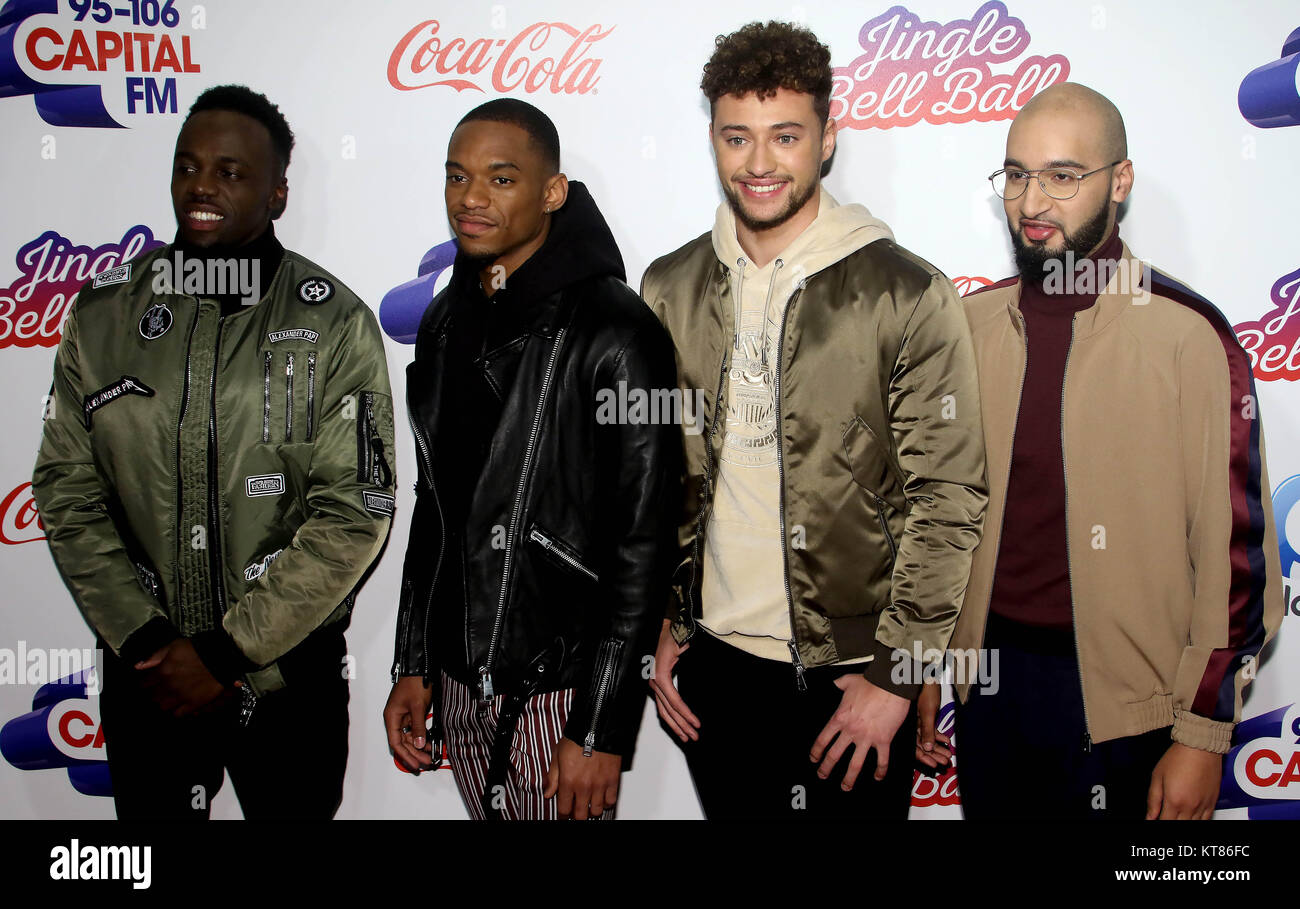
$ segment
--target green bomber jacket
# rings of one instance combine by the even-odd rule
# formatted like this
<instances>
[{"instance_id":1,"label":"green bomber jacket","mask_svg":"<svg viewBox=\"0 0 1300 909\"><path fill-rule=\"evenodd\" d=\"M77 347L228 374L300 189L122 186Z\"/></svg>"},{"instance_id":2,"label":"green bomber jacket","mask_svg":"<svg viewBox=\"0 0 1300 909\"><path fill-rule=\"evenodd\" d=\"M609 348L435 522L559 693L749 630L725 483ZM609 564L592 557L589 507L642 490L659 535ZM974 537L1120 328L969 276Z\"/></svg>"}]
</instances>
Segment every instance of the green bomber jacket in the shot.
<instances>
[{"instance_id":1,"label":"green bomber jacket","mask_svg":"<svg viewBox=\"0 0 1300 909\"><path fill-rule=\"evenodd\" d=\"M394 508L395 470L391 393L381 333L370 309L331 274L287 249L266 293L257 304L224 316L217 301L174 292L170 284L158 284L154 260L172 255L167 245L94 278L83 287L62 331L32 488L56 564L86 621L104 642L123 658L140 659L179 634L193 639L210 670L220 653L226 682L242 677L258 695L287 684L277 661L315 630L348 619L357 589L385 542Z\"/></svg>"}]
</instances>

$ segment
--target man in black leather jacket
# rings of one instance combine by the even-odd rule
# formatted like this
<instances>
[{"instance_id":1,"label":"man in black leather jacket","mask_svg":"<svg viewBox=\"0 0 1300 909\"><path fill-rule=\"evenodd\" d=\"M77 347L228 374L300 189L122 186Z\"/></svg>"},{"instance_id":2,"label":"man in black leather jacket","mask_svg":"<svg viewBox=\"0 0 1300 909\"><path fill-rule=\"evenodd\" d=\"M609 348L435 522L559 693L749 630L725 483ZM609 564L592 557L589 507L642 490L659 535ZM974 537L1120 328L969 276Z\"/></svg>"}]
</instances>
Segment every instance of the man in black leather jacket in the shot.
<instances>
[{"instance_id":1,"label":"man in black leather jacket","mask_svg":"<svg viewBox=\"0 0 1300 909\"><path fill-rule=\"evenodd\" d=\"M657 637L676 540L673 489L680 480L674 357L668 335L625 280L622 260L612 234L585 187L559 173L559 142L552 122L534 106L513 99L497 99L469 112L453 132L448 148L446 205L459 250L449 286L435 297L422 319L406 387L420 473L401 590L392 691L383 715L391 749L414 772L437 765L444 737L453 772L473 818L611 817L622 767L632 753L643 710L645 664Z\"/></svg>"}]
</instances>

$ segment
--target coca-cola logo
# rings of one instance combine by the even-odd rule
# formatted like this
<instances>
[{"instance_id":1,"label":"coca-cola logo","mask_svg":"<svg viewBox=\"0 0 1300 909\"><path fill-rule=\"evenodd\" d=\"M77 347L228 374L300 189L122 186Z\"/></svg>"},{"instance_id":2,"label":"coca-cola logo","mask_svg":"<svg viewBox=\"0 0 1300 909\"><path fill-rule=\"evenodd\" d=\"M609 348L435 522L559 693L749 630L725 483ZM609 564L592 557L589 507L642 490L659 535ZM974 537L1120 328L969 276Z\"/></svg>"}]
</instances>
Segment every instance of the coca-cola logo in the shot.
<instances>
[{"instance_id":1,"label":"coca-cola logo","mask_svg":"<svg viewBox=\"0 0 1300 909\"><path fill-rule=\"evenodd\" d=\"M466 90L533 93L544 90L554 94L586 94L595 92L602 58L593 56L593 45L615 30L595 24L583 30L563 22L535 22L511 37L483 36L469 41L462 37L443 37L439 21L428 19L408 31L395 45L387 67L388 82L396 89L406 91L437 86Z\"/></svg>"},{"instance_id":2,"label":"coca-cola logo","mask_svg":"<svg viewBox=\"0 0 1300 909\"><path fill-rule=\"evenodd\" d=\"M15 257L20 276L7 288L0 290L0 347L57 347L61 337L61 329L82 285L92 277L162 245L145 225L137 225L127 230L120 241L93 248L74 245L71 240L52 230L48 231L21 247Z\"/></svg>"},{"instance_id":3,"label":"coca-cola logo","mask_svg":"<svg viewBox=\"0 0 1300 909\"><path fill-rule=\"evenodd\" d=\"M1031 36L1020 19L1010 16L1004 3L994 0L981 5L970 18L943 23L921 21L917 15L898 5L863 24L858 40L865 52L847 66L835 69L830 112L841 128L869 129L908 126L921 121L935 124L1012 119L1031 97L1049 86L1066 81L1071 67L1063 55L1025 57L1011 73L995 74L991 65L1012 62L1027 50Z\"/></svg>"},{"instance_id":4,"label":"coca-cola logo","mask_svg":"<svg viewBox=\"0 0 1300 909\"><path fill-rule=\"evenodd\" d=\"M1271 299L1275 307L1258 320L1239 323L1233 327L1238 340L1249 355L1255 378L1264 381L1286 380L1294 381L1300 377L1300 319L1293 318L1300 310L1300 269L1280 277L1271 288Z\"/></svg>"},{"instance_id":5,"label":"coca-cola logo","mask_svg":"<svg viewBox=\"0 0 1300 909\"><path fill-rule=\"evenodd\" d=\"M12 490L0 503L0 543L13 545L45 539L44 530L32 492L32 484L27 482Z\"/></svg>"},{"instance_id":6,"label":"coca-cola logo","mask_svg":"<svg viewBox=\"0 0 1300 909\"><path fill-rule=\"evenodd\" d=\"M959 276L950 278L955 287L959 296L965 296L970 293L990 285L994 283L991 279L980 276Z\"/></svg>"}]
</instances>

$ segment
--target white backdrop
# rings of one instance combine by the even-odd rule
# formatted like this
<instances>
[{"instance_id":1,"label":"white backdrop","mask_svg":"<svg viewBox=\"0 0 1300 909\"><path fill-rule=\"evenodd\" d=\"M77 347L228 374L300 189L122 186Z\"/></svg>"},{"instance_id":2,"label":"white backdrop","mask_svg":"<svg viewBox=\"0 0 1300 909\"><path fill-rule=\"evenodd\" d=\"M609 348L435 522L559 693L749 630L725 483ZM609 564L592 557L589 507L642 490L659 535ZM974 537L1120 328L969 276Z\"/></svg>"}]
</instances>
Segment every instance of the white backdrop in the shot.
<instances>
[{"instance_id":1,"label":"white backdrop","mask_svg":"<svg viewBox=\"0 0 1300 909\"><path fill-rule=\"evenodd\" d=\"M1273 489L1300 473L1299 357L1289 358L1300 331L1300 248L1292 218L1300 206L1300 103L1295 85L1300 15L1292 2L1140 2L916 0L892 9L884 3L676 2L381 3L252 2L9 0L0 11L0 178L4 213L0 231L0 408L0 511L0 724L0 816L112 818L111 798L77 792L72 780L95 792L96 704L56 692L33 718L38 673L4 671L38 648L85 648L93 641L57 575L31 504L30 477L60 321L78 276L60 274L62 246L107 247L141 224L164 242L175 233L167 186L173 145L183 112L203 88L226 81L247 83L280 104L296 134L288 210L276 226L281 241L337 274L377 310L388 291L415 278L424 254L450 238L442 203L442 163L450 130L467 109L501 94L526 98L549 113L561 133L564 172L587 183L617 236L634 287L650 261L709 228L720 196L707 137L707 105L697 86L714 37L755 19L801 20L831 47L834 66L846 69L831 115L849 115L826 185L841 202L860 201L891 225L899 241L965 285L1013 273L1002 209L983 178L1001 165L1008 119L1037 87L1068 77L1110 96L1125 116L1137 181L1121 229L1132 250L1216 302L1261 357L1257 378ZM400 496L389 550L359 600L348 642L358 670L352 689L351 753L341 818L464 817L450 773L414 777L395 769L381 729L402 560L412 502L413 446L405 420L397 419ZM1288 617L1246 702L1247 738L1226 765L1224 816L1287 814L1300 805L1300 759L1291 726L1300 694L1300 632L1288 589ZM648 707L635 767L624 779L620 813L624 818L692 818L701 816L684 762ZM923 786L913 816L957 815L948 781L943 798ZM401 402L411 346L387 339L394 394ZM1300 546L1300 509L1279 507L1279 525ZM240 816L228 785L215 800L214 816ZM909 38L930 28L945 56L924 57L927 41Z\"/></svg>"}]
</instances>

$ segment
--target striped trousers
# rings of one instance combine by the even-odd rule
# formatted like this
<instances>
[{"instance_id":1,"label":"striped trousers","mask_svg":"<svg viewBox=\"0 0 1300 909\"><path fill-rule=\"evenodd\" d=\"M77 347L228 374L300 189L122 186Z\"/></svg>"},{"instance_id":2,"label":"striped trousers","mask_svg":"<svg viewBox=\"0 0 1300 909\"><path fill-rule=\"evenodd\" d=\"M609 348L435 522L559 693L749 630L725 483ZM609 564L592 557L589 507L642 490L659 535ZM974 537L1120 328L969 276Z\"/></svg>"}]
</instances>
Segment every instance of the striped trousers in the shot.
<instances>
[{"instance_id":1,"label":"striped trousers","mask_svg":"<svg viewBox=\"0 0 1300 909\"><path fill-rule=\"evenodd\" d=\"M574 689L536 694L526 702L512 737L509 766L502 791L493 796L503 818L509 820L557 820L556 799L542 798L554 747L561 737L573 702ZM474 691L442 673L442 721L449 762L463 800L472 819L486 820L481 798L484 791L494 738L505 697L497 696L483 709ZM602 820L614 819L615 809L610 808L601 816Z\"/></svg>"}]
</instances>

